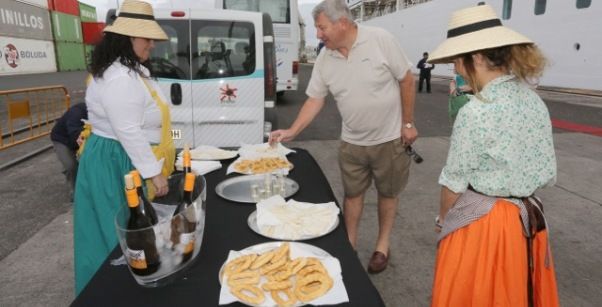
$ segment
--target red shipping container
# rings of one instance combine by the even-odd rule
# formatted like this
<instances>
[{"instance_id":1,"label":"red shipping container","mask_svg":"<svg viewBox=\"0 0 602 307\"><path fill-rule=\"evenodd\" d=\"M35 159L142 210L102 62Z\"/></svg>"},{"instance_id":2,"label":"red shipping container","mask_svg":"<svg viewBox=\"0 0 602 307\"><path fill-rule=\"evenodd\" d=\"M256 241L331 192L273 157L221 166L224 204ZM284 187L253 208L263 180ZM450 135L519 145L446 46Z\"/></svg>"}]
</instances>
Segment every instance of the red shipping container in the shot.
<instances>
[{"instance_id":1,"label":"red shipping container","mask_svg":"<svg viewBox=\"0 0 602 307\"><path fill-rule=\"evenodd\" d=\"M80 14L79 9L79 5L78 0L48 0L48 4L49 10L56 11L72 15L79 16Z\"/></svg>"},{"instance_id":2,"label":"red shipping container","mask_svg":"<svg viewBox=\"0 0 602 307\"><path fill-rule=\"evenodd\" d=\"M105 23L89 22L82 22L81 25L82 26L83 40L84 44L93 45L97 44L102 38L103 32L104 26L105 28Z\"/></svg>"}]
</instances>

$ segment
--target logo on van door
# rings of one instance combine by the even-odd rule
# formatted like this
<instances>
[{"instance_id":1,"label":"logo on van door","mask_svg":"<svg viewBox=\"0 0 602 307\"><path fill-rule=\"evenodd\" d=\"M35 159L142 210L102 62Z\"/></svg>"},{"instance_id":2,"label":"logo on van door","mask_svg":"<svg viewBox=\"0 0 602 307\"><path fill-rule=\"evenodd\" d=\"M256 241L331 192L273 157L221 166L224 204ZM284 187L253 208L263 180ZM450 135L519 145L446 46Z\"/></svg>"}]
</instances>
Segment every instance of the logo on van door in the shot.
<instances>
[{"instance_id":1,"label":"logo on van door","mask_svg":"<svg viewBox=\"0 0 602 307\"><path fill-rule=\"evenodd\" d=\"M223 103L234 103L236 100L237 96L236 94L237 88L230 87L230 86L231 85L227 84L225 86L220 88L220 102Z\"/></svg>"}]
</instances>

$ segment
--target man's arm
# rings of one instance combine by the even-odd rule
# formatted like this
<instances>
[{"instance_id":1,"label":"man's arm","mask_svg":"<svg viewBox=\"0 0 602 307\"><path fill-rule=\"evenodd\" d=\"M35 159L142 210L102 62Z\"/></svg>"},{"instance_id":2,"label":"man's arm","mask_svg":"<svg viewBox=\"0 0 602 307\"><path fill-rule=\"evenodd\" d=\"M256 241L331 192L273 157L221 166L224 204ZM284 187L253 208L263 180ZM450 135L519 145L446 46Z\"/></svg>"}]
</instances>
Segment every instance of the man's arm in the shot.
<instances>
[{"instance_id":1,"label":"man's arm","mask_svg":"<svg viewBox=\"0 0 602 307\"><path fill-rule=\"evenodd\" d=\"M305 102L298 115L294 122L289 129L279 130L273 131L270 135L270 143L291 141L300 133L312 122L315 117L321 110L325 103L325 98L315 98L309 97Z\"/></svg>"},{"instance_id":2,"label":"man's arm","mask_svg":"<svg viewBox=\"0 0 602 307\"><path fill-rule=\"evenodd\" d=\"M415 86L415 79L413 75L409 69L404 78L400 82L400 92L402 108L402 129L401 134L404 144L410 145L414 142L418 135L418 133L414 123ZM412 128L407 128L405 125L409 123L412 124Z\"/></svg>"}]
</instances>

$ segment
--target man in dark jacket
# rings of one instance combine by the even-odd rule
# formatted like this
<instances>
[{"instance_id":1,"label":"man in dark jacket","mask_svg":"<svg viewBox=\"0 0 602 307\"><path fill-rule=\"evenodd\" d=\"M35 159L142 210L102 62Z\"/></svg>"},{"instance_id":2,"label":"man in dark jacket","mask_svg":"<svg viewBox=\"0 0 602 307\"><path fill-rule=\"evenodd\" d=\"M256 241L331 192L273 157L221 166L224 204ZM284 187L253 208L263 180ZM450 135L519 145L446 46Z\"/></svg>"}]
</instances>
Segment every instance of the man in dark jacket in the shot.
<instances>
[{"instance_id":1,"label":"man in dark jacket","mask_svg":"<svg viewBox=\"0 0 602 307\"><path fill-rule=\"evenodd\" d=\"M52 141L56 155L63 166L63 172L72 189L74 188L78 165L76 157L76 153L79 147L77 140L83 128L84 122L81 120L88 118L86 103L78 103L70 107L56 123L51 132L50 137Z\"/></svg>"},{"instance_id":2,"label":"man in dark jacket","mask_svg":"<svg viewBox=\"0 0 602 307\"><path fill-rule=\"evenodd\" d=\"M435 65L434 64L430 64L426 62L428 58L428 54L429 53L425 52L423 54L423 58L418 62L417 67L420 71L419 82L419 87L417 91L422 92L423 85L423 81L426 81L426 89L428 93L431 93L431 85L430 81L431 77L431 70L434 69Z\"/></svg>"}]
</instances>

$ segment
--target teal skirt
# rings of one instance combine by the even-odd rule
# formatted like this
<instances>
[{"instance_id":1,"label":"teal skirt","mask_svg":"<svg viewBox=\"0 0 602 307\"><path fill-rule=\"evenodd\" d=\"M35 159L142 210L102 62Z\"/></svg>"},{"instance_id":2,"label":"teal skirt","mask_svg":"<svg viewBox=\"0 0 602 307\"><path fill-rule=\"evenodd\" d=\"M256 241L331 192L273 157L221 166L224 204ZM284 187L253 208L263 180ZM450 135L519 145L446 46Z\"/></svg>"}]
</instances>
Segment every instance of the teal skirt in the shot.
<instances>
[{"instance_id":1,"label":"teal skirt","mask_svg":"<svg viewBox=\"0 0 602 307\"><path fill-rule=\"evenodd\" d=\"M80 293L110 253L118 243L114 219L119 209L127 204L124 192L124 175L135 168L133 164L120 143L115 140L102 137L92 134L86 141L84 152L80 158L74 198L74 243L75 287L76 296Z\"/></svg>"}]
</instances>

